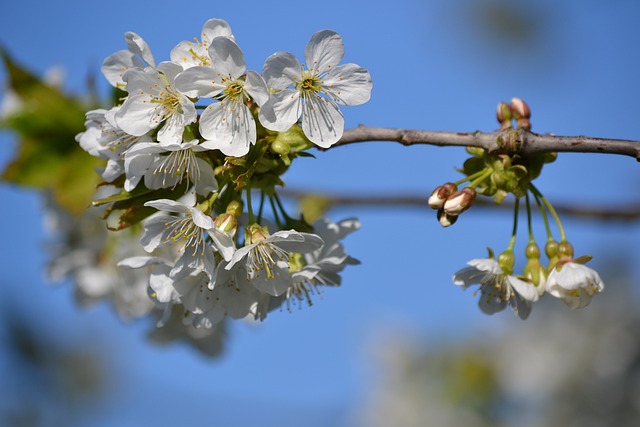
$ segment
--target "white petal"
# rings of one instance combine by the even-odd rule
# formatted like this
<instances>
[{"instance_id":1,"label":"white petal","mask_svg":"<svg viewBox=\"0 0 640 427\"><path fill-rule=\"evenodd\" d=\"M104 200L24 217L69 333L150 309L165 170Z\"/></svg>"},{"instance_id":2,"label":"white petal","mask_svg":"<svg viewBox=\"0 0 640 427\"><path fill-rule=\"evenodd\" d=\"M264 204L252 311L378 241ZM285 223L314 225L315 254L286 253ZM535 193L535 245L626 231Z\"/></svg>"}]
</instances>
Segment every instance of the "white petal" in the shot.
<instances>
[{"instance_id":1,"label":"white petal","mask_svg":"<svg viewBox=\"0 0 640 427\"><path fill-rule=\"evenodd\" d=\"M345 105L358 105L369 101L371 95L372 85L372 81L369 72L365 69L355 64L347 64L336 67L326 74L323 79L322 86L337 103Z\"/></svg>"},{"instance_id":2,"label":"white petal","mask_svg":"<svg viewBox=\"0 0 640 427\"><path fill-rule=\"evenodd\" d=\"M522 296L525 300L533 302L537 301L539 297L537 290L535 285L531 283L517 278L512 276L508 276L507 279L518 294Z\"/></svg>"},{"instance_id":3,"label":"white petal","mask_svg":"<svg viewBox=\"0 0 640 427\"><path fill-rule=\"evenodd\" d=\"M190 208L191 213L193 221L197 226L206 230L210 230L210 229L214 228L214 223L211 217L207 216L203 212L196 208Z\"/></svg>"},{"instance_id":4,"label":"white petal","mask_svg":"<svg viewBox=\"0 0 640 427\"><path fill-rule=\"evenodd\" d=\"M128 96L120 109L115 115L116 123L120 129L133 136L141 136L158 126L156 119L156 115L154 106L148 102L152 98L147 94L137 94Z\"/></svg>"},{"instance_id":5,"label":"white petal","mask_svg":"<svg viewBox=\"0 0 640 427\"><path fill-rule=\"evenodd\" d=\"M268 101L270 97L270 93L268 88L264 80L261 75L254 71L250 70L246 72L245 86L245 90L258 105L261 106Z\"/></svg>"},{"instance_id":6,"label":"white petal","mask_svg":"<svg viewBox=\"0 0 640 427\"><path fill-rule=\"evenodd\" d=\"M314 34L305 49L305 59L307 62L306 66L310 69L321 72L327 71L329 69L338 65L344 54L344 46L340 35L332 30L323 30Z\"/></svg>"},{"instance_id":7,"label":"white petal","mask_svg":"<svg viewBox=\"0 0 640 427\"><path fill-rule=\"evenodd\" d=\"M149 65L155 68L156 66L155 60L147 43L137 34L133 32L126 32L125 35L125 40L130 51L135 54L139 56Z\"/></svg>"},{"instance_id":8,"label":"white petal","mask_svg":"<svg viewBox=\"0 0 640 427\"><path fill-rule=\"evenodd\" d=\"M281 90L286 88L293 84L296 80L301 82L302 76L302 72L301 65L296 57L290 53L286 52L278 52L271 55L265 62L263 69L263 76L268 86L277 90Z\"/></svg>"},{"instance_id":9,"label":"white petal","mask_svg":"<svg viewBox=\"0 0 640 427\"><path fill-rule=\"evenodd\" d=\"M168 199L157 199L159 200L147 201L144 206L152 207L161 211L183 213L190 213L190 207L186 206L182 203L174 200Z\"/></svg>"},{"instance_id":10,"label":"white petal","mask_svg":"<svg viewBox=\"0 0 640 427\"><path fill-rule=\"evenodd\" d=\"M201 39L204 44L210 44L213 39L220 36L227 37L233 40L235 40L229 25L225 20L216 18L207 21L204 25L202 30Z\"/></svg>"},{"instance_id":11,"label":"white petal","mask_svg":"<svg viewBox=\"0 0 640 427\"><path fill-rule=\"evenodd\" d=\"M218 144L229 143L232 139L232 129L229 109L227 108L230 103L227 101L222 101L210 105L202 112L199 123L200 134L207 140L200 145L211 150L218 147L212 147L211 142Z\"/></svg>"},{"instance_id":12,"label":"white petal","mask_svg":"<svg viewBox=\"0 0 640 427\"><path fill-rule=\"evenodd\" d=\"M211 42L209 49L209 56L211 57L214 69L225 77L229 76L235 79L244 74L246 70L246 66L243 53L242 52L235 42L226 37L216 37Z\"/></svg>"},{"instance_id":13,"label":"white petal","mask_svg":"<svg viewBox=\"0 0 640 427\"><path fill-rule=\"evenodd\" d=\"M170 57L171 61L177 64L180 64L184 70L188 69L195 66L202 66L207 65L210 61L207 49L202 46L201 44L188 41L183 41L173 48L170 53Z\"/></svg>"},{"instance_id":14,"label":"white petal","mask_svg":"<svg viewBox=\"0 0 640 427\"><path fill-rule=\"evenodd\" d=\"M336 103L331 100L323 98L319 96L309 96L303 105L302 126L304 133L310 141L321 147L327 148L336 143L342 136L344 129L344 118Z\"/></svg>"},{"instance_id":15,"label":"white petal","mask_svg":"<svg viewBox=\"0 0 640 427\"><path fill-rule=\"evenodd\" d=\"M101 69L104 75L111 85L115 87L123 87L125 84L122 78L124 73L129 69L134 68L144 68L144 64L134 54L127 50L123 50L116 52L105 59Z\"/></svg>"},{"instance_id":16,"label":"white petal","mask_svg":"<svg viewBox=\"0 0 640 427\"><path fill-rule=\"evenodd\" d=\"M212 67L196 66L188 69L179 74L175 80L175 85L176 89L191 98L200 97L214 97L223 91L226 86L222 84L221 79L217 72Z\"/></svg>"},{"instance_id":17,"label":"white petal","mask_svg":"<svg viewBox=\"0 0 640 427\"><path fill-rule=\"evenodd\" d=\"M292 127L297 121L302 113L301 102L299 92L292 90L282 90L282 91L271 95L270 100L261 107L259 114L260 123L266 128L275 131L281 132L286 131Z\"/></svg>"},{"instance_id":18,"label":"white petal","mask_svg":"<svg viewBox=\"0 0 640 427\"><path fill-rule=\"evenodd\" d=\"M214 172L210 164L204 160L200 158L195 158L198 165L199 174L199 178L195 183L195 188L197 193L204 196L208 196L211 193L218 190L218 185L214 175Z\"/></svg>"},{"instance_id":19,"label":"white petal","mask_svg":"<svg viewBox=\"0 0 640 427\"><path fill-rule=\"evenodd\" d=\"M495 274L503 274L502 270L496 260L489 258L482 259L476 259L470 260L467 264L475 267L482 271L486 271Z\"/></svg>"}]
</instances>

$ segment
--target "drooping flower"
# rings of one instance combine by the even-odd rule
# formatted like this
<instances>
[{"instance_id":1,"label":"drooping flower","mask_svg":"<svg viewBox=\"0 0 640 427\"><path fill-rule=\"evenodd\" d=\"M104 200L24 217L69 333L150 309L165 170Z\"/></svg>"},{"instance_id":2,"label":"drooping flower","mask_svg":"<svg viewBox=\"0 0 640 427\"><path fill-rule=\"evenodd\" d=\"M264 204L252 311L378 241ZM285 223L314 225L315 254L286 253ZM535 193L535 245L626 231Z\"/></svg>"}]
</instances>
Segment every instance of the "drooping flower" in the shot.
<instances>
[{"instance_id":1,"label":"drooping flower","mask_svg":"<svg viewBox=\"0 0 640 427\"><path fill-rule=\"evenodd\" d=\"M133 32L127 32L125 35L125 41L129 50L123 50L116 52L105 59L102 67L102 71L108 81L113 86L124 90L127 86L123 78L124 73L130 69L143 69L147 67L156 67L156 62L147 43L137 34Z\"/></svg>"},{"instance_id":2,"label":"drooping flower","mask_svg":"<svg viewBox=\"0 0 640 427\"><path fill-rule=\"evenodd\" d=\"M181 66L168 62L162 62L157 69L149 68L143 70L134 68L129 70L124 74L123 79L127 84L128 96L115 116L115 121L118 127L131 135L140 136L160 127L157 134L157 140L161 143L169 144L181 142L185 126L196 121L197 115L193 102L186 96L178 91L174 86L175 77L183 70Z\"/></svg>"},{"instance_id":3,"label":"drooping flower","mask_svg":"<svg viewBox=\"0 0 640 427\"><path fill-rule=\"evenodd\" d=\"M196 66L182 72L176 79L176 87L183 93L190 97L215 97L218 101L211 104L202 112L199 122L200 133L205 139L202 146L212 149L218 149L228 156L240 157L248 153L250 145L255 144L257 136L255 120L251 111L245 102L252 100L260 106L269 100L269 91L262 77L255 71L247 71L243 54L238 46L228 37L217 37L211 41L208 52L213 61L211 66Z\"/></svg>"},{"instance_id":4,"label":"drooping flower","mask_svg":"<svg viewBox=\"0 0 640 427\"><path fill-rule=\"evenodd\" d=\"M211 165L195 154L207 150L197 140L187 142L166 144L151 142L139 143L131 147L124 155L124 169L126 173L126 179L124 185L125 191L132 191L143 177L145 185L149 189L172 188L184 182L194 185L196 193L206 196L218 188Z\"/></svg>"},{"instance_id":5,"label":"drooping flower","mask_svg":"<svg viewBox=\"0 0 640 427\"><path fill-rule=\"evenodd\" d=\"M259 119L263 126L274 131L287 131L302 115L302 129L309 140L321 147L328 148L341 138L344 128L344 118L337 104L348 105L358 105L369 101L372 87L371 77L367 70L355 64L338 65L344 54L344 45L339 34L330 30L324 30L314 34L305 49L306 69L293 54L285 52L275 53L266 60L263 70L263 75L268 85L278 91L271 95L270 101L260 109Z\"/></svg>"},{"instance_id":6,"label":"drooping flower","mask_svg":"<svg viewBox=\"0 0 640 427\"><path fill-rule=\"evenodd\" d=\"M246 269L249 281L259 290L273 296L278 296L286 292L292 283L289 259L289 254L292 252L304 254L320 248L324 242L318 235L307 233L301 233L294 230L282 230L273 234L269 233L267 227L262 227L257 224L253 224L246 227L245 240L245 246L235 252L230 262L226 265L225 269L230 270L237 264L243 261Z\"/></svg>"},{"instance_id":7,"label":"drooping flower","mask_svg":"<svg viewBox=\"0 0 640 427\"><path fill-rule=\"evenodd\" d=\"M207 232L215 227L213 220L199 209L183 202L166 199L145 202L145 205L158 209L159 213L151 216L144 223L144 233L140 241L147 252L151 252L162 245L175 242L182 253L170 272L171 280L180 280L193 273L204 272L211 279L214 273L216 264L214 253L215 249L219 250L226 258L230 258L231 254L236 248L231 237L218 235L210 243L206 240Z\"/></svg>"},{"instance_id":8,"label":"drooping flower","mask_svg":"<svg viewBox=\"0 0 640 427\"><path fill-rule=\"evenodd\" d=\"M479 303L480 309L487 314L492 314L504 310L508 304L518 316L523 320L527 318L531 310L531 303L537 301L539 297L535 286L526 281L504 273L497 261L491 258L484 259L474 259L468 262L469 267L459 270L453 277L454 284L461 286L465 289L479 283L481 293Z\"/></svg>"},{"instance_id":9,"label":"drooping flower","mask_svg":"<svg viewBox=\"0 0 640 427\"><path fill-rule=\"evenodd\" d=\"M360 228L360 222L356 219L347 219L335 224L327 219L323 219L315 222L312 226L314 231L324 242L322 247L304 254L296 253L290 253L289 260L291 276L291 285L284 293L277 297L262 298L257 309L257 317L263 320L269 312L281 306L285 303L289 309L292 304L298 304L305 302L312 306L312 296L321 292L320 287L325 286L338 286L342 283L340 274L346 266L359 264L358 260L348 255L340 241L349 234Z\"/></svg>"},{"instance_id":10,"label":"drooping flower","mask_svg":"<svg viewBox=\"0 0 640 427\"><path fill-rule=\"evenodd\" d=\"M217 18L208 20L202 28L201 39L200 43L196 38L194 41L184 41L180 43L171 51L170 56L172 62L179 64L185 69L197 66L212 66L212 60L209 54L208 50L212 40L217 37L226 37L231 40L235 40L230 27L226 21Z\"/></svg>"},{"instance_id":11,"label":"drooping flower","mask_svg":"<svg viewBox=\"0 0 640 427\"><path fill-rule=\"evenodd\" d=\"M105 181L111 182L124 173L124 152L138 142L150 142L151 138L147 135L137 136L132 136L118 128L115 122L114 116L120 107L115 107L110 110L98 109L87 112L85 125L87 129L76 136L76 140L85 151L92 155L100 158L107 159L107 164L101 175Z\"/></svg>"},{"instance_id":12,"label":"drooping flower","mask_svg":"<svg viewBox=\"0 0 640 427\"><path fill-rule=\"evenodd\" d=\"M593 295L604 290L604 284L598 273L594 270L582 264L574 262L565 262L557 264L549 273L546 283L546 291L553 296L559 298L568 306L573 309L586 307L589 304Z\"/></svg>"}]
</instances>

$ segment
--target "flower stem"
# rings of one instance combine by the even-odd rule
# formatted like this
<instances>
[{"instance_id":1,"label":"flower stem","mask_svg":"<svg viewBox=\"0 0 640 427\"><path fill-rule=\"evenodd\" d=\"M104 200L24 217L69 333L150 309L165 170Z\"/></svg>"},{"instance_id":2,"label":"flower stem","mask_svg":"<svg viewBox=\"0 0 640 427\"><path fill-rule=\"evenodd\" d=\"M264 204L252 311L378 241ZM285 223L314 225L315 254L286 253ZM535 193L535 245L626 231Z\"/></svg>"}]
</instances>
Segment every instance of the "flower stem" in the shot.
<instances>
[{"instance_id":1,"label":"flower stem","mask_svg":"<svg viewBox=\"0 0 640 427\"><path fill-rule=\"evenodd\" d=\"M559 230L561 242L566 241L566 237L565 232L559 217L556 211L551 204L540 192L534 185L530 183L529 186L534 195L541 201L555 220Z\"/></svg>"},{"instance_id":2,"label":"flower stem","mask_svg":"<svg viewBox=\"0 0 640 427\"><path fill-rule=\"evenodd\" d=\"M535 243L535 240L533 235L531 210L529 193L527 192L525 196L526 204L527 215L527 219L529 238L529 243Z\"/></svg>"},{"instance_id":3,"label":"flower stem","mask_svg":"<svg viewBox=\"0 0 640 427\"><path fill-rule=\"evenodd\" d=\"M247 200L247 207L249 218L249 223L252 224L255 222L255 219L252 207L251 190L250 186L246 188Z\"/></svg>"},{"instance_id":4,"label":"flower stem","mask_svg":"<svg viewBox=\"0 0 640 427\"><path fill-rule=\"evenodd\" d=\"M487 170L483 169L466 177L459 180L453 183L456 186L468 181L471 181L482 175L486 174Z\"/></svg>"},{"instance_id":5,"label":"flower stem","mask_svg":"<svg viewBox=\"0 0 640 427\"><path fill-rule=\"evenodd\" d=\"M279 216L278 211L274 202L274 197L270 195L269 197L269 201L272 209L275 221L279 229L282 229L282 223Z\"/></svg>"},{"instance_id":6,"label":"flower stem","mask_svg":"<svg viewBox=\"0 0 640 427\"><path fill-rule=\"evenodd\" d=\"M514 214L513 225L512 236L510 242L506 251L512 251L515 245L518 223L519 205L520 199L516 198L514 206Z\"/></svg>"},{"instance_id":7,"label":"flower stem","mask_svg":"<svg viewBox=\"0 0 640 427\"><path fill-rule=\"evenodd\" d=\"M470 188L474 189L493 173L494 172L490 169L489 169L482 171L485 172L471 182L468 186Z\"/></svg>"},{"instance_id":8,"label":"flower stem","mask_svg":"<svg viewBox=\"0 0 640 427\"><path fill-rule=\"evenodd\" d=\"M260 223L262 219L262 216L265 198L265 192L263 191L261 191L260 204L258 214L258 220L257 218L258 223Z\"/></svg>"}]
</instances>

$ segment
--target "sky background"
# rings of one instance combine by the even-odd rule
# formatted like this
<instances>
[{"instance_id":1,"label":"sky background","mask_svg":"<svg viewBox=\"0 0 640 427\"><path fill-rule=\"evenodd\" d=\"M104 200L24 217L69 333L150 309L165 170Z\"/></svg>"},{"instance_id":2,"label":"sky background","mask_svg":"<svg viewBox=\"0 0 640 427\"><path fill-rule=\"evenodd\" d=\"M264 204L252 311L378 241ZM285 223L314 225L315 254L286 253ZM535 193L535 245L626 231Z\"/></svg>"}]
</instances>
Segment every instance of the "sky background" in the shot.
<instances>
[{"instance_id":1,"label":"sky background","mask_svg":"<svg viewBox=\"0 0 640 427\"><path fill-rule=\"evenodd\" d=\"M347 128L362 125L453 131L496 130L495 111L497 103L518 96L530 105L534 132L640 140L639 76L640 3L630 0L509 1L505 0L395 1L326 1L315 4L289 1L240 3L212 1L203 4L156 1L152 3L120 1L14 2L1 6L0 43L22 64L41 75L56 66L64 70L66 90L82 94L89 74L98 72L105 56L125 48L123 33L134 30L148 42L157 60L168 60L170 50L181 41L199 37L204 21L217 17L228 21L251 69L261 71L265 58L277 51L289 51L301 58L311 34L327 27L341 33L345 46L344 63L354 62L370 70L373 81L372 101L362 106L343 108ZM487 245L501 252L509 242L512 214L507 210L471 209L451 228L441 229L432 210L400 207L333 209L328 215L334 220L357 216L363 227L344 242L348 252L363 264L345 270L341 289L328 289L312 308L274 313L263 324L234 324L223 357L210 361L186 346L157 347L144 339L149 322L123 323L105 303L83 310L74 305L71 284L52 286L43 279L46 259L41 197L33 192L1 184L0 234L2 238L0 312L15 313L44 341L95 348L108 368L109 398L95 409L91 425L112 426L164 425L187 422L235 426L352 425L376 381L374 356L390 334L410 334L435 345L521 321L508 311L489 318L478 311L476 298L452 285L450 276L472 258L485 257ZM378 142L341 147L296 161L285 177L288 187L330 192L379 195L428 194L439 184L455 179L466 154L461 148L410 147ZM640 168L635 160L621 156L565 153L545 168L536 185L551 201L592 206L613 206L639 202ZM577 255L592 254L594 269L617 257L640 260L640 224L564 219L565 227ZM10 160L15 144L7 133L0 135L0 166ZM24 393L34 393L19 372L4 384L23 384ZM11 365L0 348L0 372ZM518 254L524 247L526 230L522 224ZM99 76L100 93L107 94L108 83ZM543 242L543 229L537 217L536 234ZM632 272L637 283L640 269L636 263ZM557 310L567 309L558 300Z\"/></svg>"}]
</instances>

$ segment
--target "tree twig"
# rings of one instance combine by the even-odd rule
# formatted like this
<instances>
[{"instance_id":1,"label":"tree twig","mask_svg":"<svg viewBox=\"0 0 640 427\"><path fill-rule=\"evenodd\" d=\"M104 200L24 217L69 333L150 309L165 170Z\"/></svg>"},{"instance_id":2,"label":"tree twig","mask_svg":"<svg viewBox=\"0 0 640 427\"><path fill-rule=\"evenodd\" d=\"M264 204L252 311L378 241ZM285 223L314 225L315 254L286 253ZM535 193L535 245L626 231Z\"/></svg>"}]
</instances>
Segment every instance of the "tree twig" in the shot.
<instances>
[{"instance_id":1,"label":"tree twig","mask_svg":"<svg viewBox=\"0 0 640 427\"><path fill-rule=\"evenodd\" d=\"M539 134L523 129L510 129L494 132L456 132L417 130L390 128L372 127L361 125L356 128L345 130L341 140L330 148L361 142L374 141L391 141L400 143L406 146L416 145L457 146L470 146L481 147L491 152L502 152L520 155L524 157L537 153L548 152L568 152L616 154L630 156L640 162L640 141L597 138L582 136L559 136L548 134Z\"/></svg>"}]
</instances>

